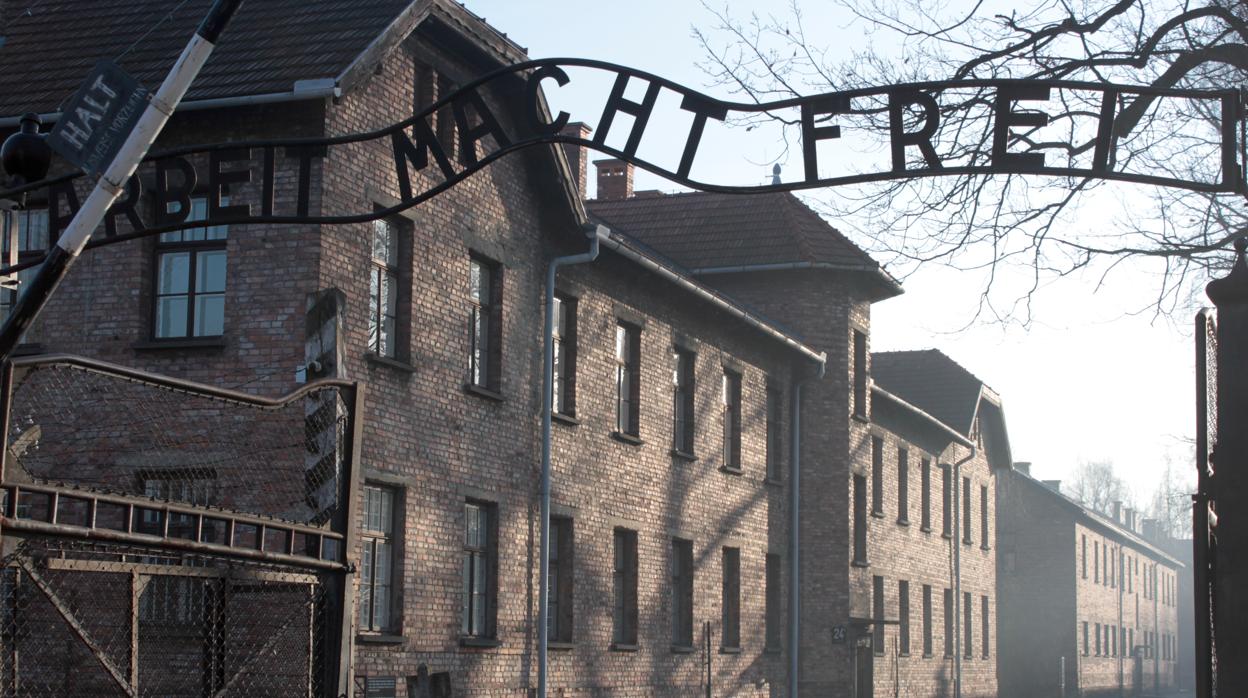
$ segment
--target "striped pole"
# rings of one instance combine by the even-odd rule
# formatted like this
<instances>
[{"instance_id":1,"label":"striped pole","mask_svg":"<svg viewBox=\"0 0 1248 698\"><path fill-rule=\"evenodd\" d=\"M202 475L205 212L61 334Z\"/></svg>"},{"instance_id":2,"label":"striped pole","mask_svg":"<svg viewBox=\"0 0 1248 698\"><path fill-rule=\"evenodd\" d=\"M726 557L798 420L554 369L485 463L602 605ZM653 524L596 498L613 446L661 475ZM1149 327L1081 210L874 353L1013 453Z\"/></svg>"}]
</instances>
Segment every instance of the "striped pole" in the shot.
<instances>
[{"instance_id":1,"label":"striped pole","mask_svg":"<svg viewBox=\"0 0 1248 698\"><path fill-rule=\"evenodd\" d=\"M214 49L217 41L243 0L215 0L210 10L150 101L133 130L84 203L51 250L28 288L21 293L15 307L0 329L0 361L8 358L25 332L43 309L109 209L124 191L124 186L150 148Z\"/></svg>"}]
</instances>

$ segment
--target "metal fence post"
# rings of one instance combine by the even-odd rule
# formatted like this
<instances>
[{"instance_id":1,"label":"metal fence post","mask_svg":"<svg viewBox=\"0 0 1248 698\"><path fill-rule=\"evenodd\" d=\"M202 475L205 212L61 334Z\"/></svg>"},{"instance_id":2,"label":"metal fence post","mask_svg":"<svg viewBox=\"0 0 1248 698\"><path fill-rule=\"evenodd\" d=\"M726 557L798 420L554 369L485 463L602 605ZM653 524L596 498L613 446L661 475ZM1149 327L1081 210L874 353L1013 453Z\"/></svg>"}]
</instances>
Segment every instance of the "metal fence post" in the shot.
<instances>
[{"instance_id":1,"label":"metal fence post","mask_svg":"<svg viewBox=\"0 0 1248 698\"><path fill-rule=\"evenodd\" d=\"M1242 592L1248 578L1248 432L1243 426L1248 420L1248 267L1244 255L1248 240L1241 238L1235 241L1236 259L1230 274L1207 285L1206 292L1217 308L1217 428L1210 491L1217 517L1213 580L1215 602L1213 614L1217 656L1238 659L1248 656L1248 626L1242 620L1248 617L1248 596ZM1248 696L1248 662L1233 661L1218 664L1215 692L1227 696Z\"/></svg>"}]
</instances>

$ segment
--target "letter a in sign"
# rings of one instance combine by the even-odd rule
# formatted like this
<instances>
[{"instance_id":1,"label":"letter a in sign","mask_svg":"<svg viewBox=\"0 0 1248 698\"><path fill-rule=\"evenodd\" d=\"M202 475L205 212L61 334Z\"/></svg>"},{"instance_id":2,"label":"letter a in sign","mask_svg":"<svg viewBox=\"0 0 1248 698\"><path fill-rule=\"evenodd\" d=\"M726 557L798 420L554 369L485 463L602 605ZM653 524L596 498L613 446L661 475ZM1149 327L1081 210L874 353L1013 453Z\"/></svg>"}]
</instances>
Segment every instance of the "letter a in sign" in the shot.
<instances>
[{"instance_id":1,"label":"letter a in sign","mask_svg":"<svg viewBox=\"0 0 1248 698\"><path fill-rule=\"evenodd\" d=\"M59 154L88 173L95 174L103 172L112 161L143 113L149 93L112 61L103 60L98 62L92 72L64 109L60 118L48 138L49 145Z\"/></svg>"}]
</instances>

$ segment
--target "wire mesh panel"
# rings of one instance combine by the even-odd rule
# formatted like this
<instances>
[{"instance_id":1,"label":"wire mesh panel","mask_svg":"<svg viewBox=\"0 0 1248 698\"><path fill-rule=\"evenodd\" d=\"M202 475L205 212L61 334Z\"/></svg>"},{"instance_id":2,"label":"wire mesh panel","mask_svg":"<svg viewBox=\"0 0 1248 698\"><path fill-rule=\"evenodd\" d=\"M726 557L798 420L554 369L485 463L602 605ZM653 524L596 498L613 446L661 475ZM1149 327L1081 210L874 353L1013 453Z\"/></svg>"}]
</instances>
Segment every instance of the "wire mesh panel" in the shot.
<instances>
[{"instance_id":1,"label":"wire mesh panel","mask_svg":"<svg viewBox=\"0 0 1248 698\"><path fill-rule=\"evenodd\" d=\"M11 397L5 481L58 484L114 493L146 496L156 500L231 510L301 523L321 524L336 512L346 451L348 413L341 386L315 387L282 404L258 404L189 388L177 382L109 372L69 361L26 365L15 373Z\"/></svg>"},{"instance_id":2,"label":"wire mesh panel","mask_svg":"<svg viewBox=\"0 0 1248 698\"><path fill-rule=\"evenodd\" d=\"M324 670L330 642L330 601L318 577L296 568L253 564L143 547L29 539L0 564L0 696L264 696L270 698L319 696L328 694Z\"/></svg>"}]
</instances>

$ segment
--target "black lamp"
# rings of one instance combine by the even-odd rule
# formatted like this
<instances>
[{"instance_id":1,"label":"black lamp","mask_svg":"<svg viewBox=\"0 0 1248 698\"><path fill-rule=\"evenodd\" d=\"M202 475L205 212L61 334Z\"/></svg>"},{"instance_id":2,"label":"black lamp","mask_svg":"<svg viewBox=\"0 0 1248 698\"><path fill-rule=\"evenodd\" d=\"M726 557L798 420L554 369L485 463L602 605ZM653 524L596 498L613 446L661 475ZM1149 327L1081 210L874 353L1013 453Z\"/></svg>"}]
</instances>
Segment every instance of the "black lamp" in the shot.
<instances>
[{"instance_id":1,"label":"black lamp","mask_svg":"<svg viewBox=\"0 0 1248 698\"><path fill-rule=\"evenodd\" d=\"M20 119L20 130L8 137L0 148L0 161L9 178L6 184L10 186L19 186L44 179L50 167L52 151L40 129L43 120L36 113L27 113Z\"/></svg>"}]
</instances>

